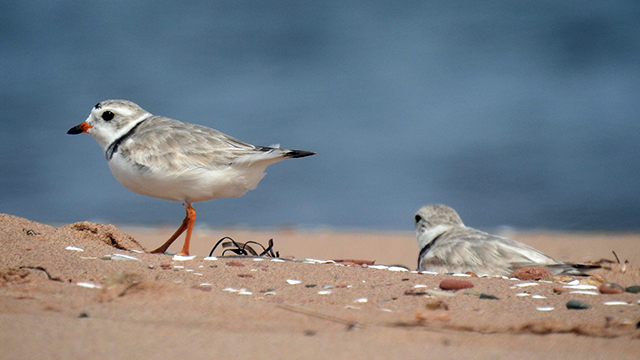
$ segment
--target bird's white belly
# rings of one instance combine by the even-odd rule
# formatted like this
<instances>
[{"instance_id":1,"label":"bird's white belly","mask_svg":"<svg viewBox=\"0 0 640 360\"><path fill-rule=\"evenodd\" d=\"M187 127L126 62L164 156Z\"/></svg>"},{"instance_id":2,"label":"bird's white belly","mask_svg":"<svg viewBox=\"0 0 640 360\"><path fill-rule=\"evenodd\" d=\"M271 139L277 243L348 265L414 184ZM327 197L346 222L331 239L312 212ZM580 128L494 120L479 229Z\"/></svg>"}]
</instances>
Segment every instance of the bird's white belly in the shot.
<instances>
[{"instance_id":1,"label":"bird's white belly","mask_svg":"<svg viewBox=\"0 0 640 360\"><path fill-rule=\"evenodd\" d=\"M233 165L218 169L208 169L200 167L189 168L178 171L166 171L162 169L144 168L137 167L123 158L119 154L115 154L109 162L109 166L115 178L124 186L130 190L143 195L181 202L186 201L190 203L225 197L235 197L240 196L255 188L264 175L265 166L238 167Z\"/></svg>"}]
</instances>

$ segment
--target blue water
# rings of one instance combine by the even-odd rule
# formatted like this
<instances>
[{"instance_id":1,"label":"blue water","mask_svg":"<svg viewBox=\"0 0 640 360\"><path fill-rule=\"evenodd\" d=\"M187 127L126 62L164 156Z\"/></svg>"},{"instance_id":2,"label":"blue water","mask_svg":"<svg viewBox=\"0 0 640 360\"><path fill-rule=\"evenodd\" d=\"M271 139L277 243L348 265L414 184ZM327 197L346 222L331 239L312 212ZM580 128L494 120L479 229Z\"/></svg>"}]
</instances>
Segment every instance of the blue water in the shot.
<instances>
[{"instance_id":1,"label":"blue water","mask_svg":"<svg viewBox=\"0 0 640 360\"><path fill-rule=\"evenodd\" d=\"M0 211L52 224L89 220L126 224L179 224L185 212L180 204L134 194L115 181L96 142L89 135L68 136L65 131L86 119L93 104L112 97L133 100L152 113L209 126L256 145L279 143L284 147L316 151L318 156L273 164L258 188L242 197L195 204L199 223L211 226L327 226L339 228L412 229L413 212L426 203L444 203L456 208L467 224L480 227L507 225L520 228L640 230L640 4L632 1L595 2L577 1L431 1L427 2L339 1L296 1L86 2L41 1L2 2L0 11Z\"/></svg>"}]
</instances>

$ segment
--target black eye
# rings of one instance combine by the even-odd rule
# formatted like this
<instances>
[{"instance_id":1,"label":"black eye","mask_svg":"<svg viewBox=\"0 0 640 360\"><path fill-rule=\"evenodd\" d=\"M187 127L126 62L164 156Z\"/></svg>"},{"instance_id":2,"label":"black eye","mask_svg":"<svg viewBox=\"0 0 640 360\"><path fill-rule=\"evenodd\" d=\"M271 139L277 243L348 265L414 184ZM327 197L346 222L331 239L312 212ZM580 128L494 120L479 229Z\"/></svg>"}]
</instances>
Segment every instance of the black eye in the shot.
<instances>
[{"instance_id":1,"label":"black eye","mask_svg":"<svg viewBox=\"0 0 640 360\"><path fill-rule=\"evenodd\" d=\"M422 219L423 218L419 215L415 215L415 222L417 223L421 221Z\"/></svg>"},{"instance_id":2,"label":"black eye","mask_svg":"<svg viewBox=\"0 0 640 360\"><path fill-rule=\"evenodd\" d=\"M109 111L104 111L101 116L105 121L109 121L113 119L115 116L115 114L113 112Z\"/></svg>"}]
</instances>

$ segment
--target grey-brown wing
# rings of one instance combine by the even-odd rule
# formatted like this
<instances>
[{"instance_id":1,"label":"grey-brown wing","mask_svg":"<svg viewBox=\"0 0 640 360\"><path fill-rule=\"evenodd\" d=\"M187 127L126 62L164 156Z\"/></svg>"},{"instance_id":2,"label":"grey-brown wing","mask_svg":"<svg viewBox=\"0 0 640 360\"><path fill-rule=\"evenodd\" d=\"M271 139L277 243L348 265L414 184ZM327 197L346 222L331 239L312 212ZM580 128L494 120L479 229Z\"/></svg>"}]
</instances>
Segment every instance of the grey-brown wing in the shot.
<instances>
[{"instance_id":1,"label":"grey-brown wing","mask_svg":"<svg viewBox=\"0 0 640 360\"><path fill-rule=\"evenodd\" d=\"M526 245L513 240L489 234L470 228L465 227L444 233L438 238L432 249L428 252L428 256L433 256L439 260L432 259L431 262L441 262L451 268L453 272L470 271L481 273L507 275L514 269L527 266L542 266L563 264Z\"/></svg>"},{"instance_id":2,"label":"grey-brown wing","mask_svg":"<svg viewBox=\"0 0 640 360\"><path fill-rule=\"evenodd\" d=\"M185 123L164 117L155 116L148 119L137 128L135 133L128 140L125 146L120 149L122 155L142 167L161 168L172 170L194 167L201 167L214 168L227 166L233 162L238 156L258 151L258 148L213 129L198 125Z\"/></svg>"}]
</instances>

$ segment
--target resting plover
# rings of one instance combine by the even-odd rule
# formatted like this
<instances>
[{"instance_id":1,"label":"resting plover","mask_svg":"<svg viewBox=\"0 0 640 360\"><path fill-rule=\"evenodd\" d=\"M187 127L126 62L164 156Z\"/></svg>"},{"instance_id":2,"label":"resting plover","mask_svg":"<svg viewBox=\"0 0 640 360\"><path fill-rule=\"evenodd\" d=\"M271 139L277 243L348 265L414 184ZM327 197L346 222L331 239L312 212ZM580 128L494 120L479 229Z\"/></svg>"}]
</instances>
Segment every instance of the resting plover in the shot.
<instances>
[{"instance_id":1,"label":"resting plover","mask_svg":"<svg viewBox=\"0 0 640 360\"><path fill-rule=\"evenodd\" d=\"M508 276L515 270L526 267L543 267L549 269L553 274L564 273L574 275L583 275L575 266L556 260L531 247L519 242L506 238L490 234L465 226L455 210L445 205L436 204L422 207L415 215L416 233L417 240L420 251L418 261L418 271L432 271L440 273L459 273L472 272L478 275L482 274Z\"/></svg>"}]
</instances>

